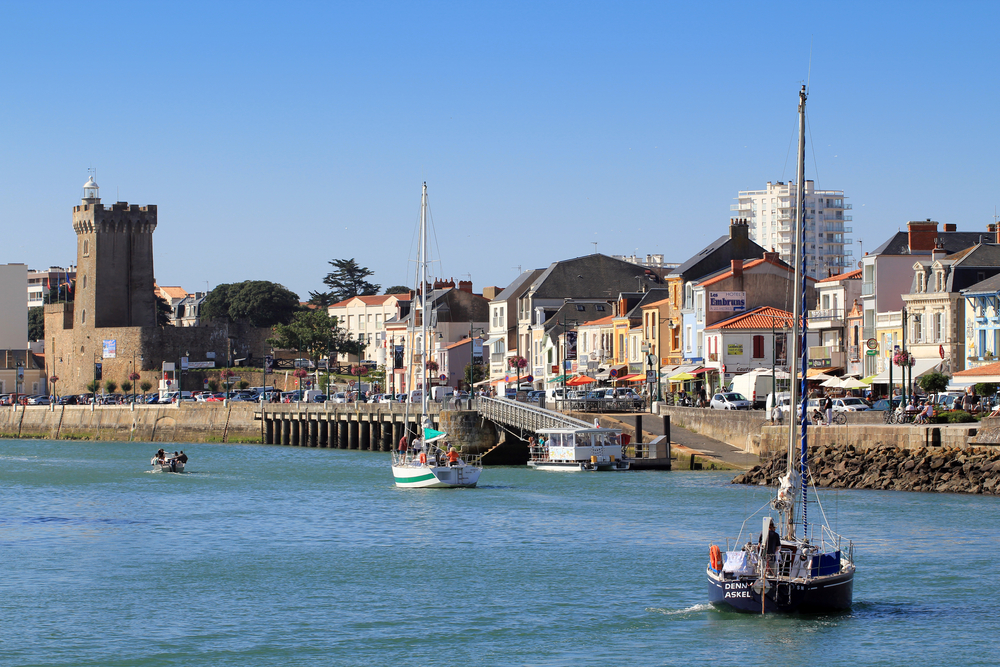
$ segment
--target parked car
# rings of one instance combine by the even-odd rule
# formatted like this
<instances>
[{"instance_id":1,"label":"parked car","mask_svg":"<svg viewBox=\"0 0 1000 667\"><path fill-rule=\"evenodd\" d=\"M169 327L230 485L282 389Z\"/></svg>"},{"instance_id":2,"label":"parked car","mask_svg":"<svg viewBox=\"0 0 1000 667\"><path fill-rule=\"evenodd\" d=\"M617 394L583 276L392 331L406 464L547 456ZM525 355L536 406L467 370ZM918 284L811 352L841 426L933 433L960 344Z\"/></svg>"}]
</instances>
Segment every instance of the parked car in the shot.
<instances>
[{"instance_id":1,"label":"parked car","mask_svg":"<svg viewBox=\"0 0 1000 667\"><path fill-rule=\"evenodd\" d=\"M58 397L57 402L58 405L77 405L79 401L78 397L75 395L66 395Z\"/></svg>"},{"instance_id":2,"label":"parked car","mask_svg":"<svg viewBox=\"0 0 1000 667\"><path fill-rule=\"evenodd\" d=\"M741 394L736 392L716 393L710 401L710 408L714 409L729 410L749 410L752 403Z\"/></svg>"},{"instance_id":3,"label":"parked car","mask_svg":"<svg viewBox=\"0 0 1000 667\"><path fill-rule=\"evenodd\" d=\"M28 398L28 405L50 405L50 399L48 396L38 395L33 395Z\"/></svg>"},{"instance_id":4,"label":"parked car","mask_svg":"<svg viewBox=\"0 0 1000 667\"><path fill-rule=\"evenodd\" d=\"M330 400L334 403L347 403L347 394L344 392L338 392L333 394Z\"/></svg>"},{"instance_id":5,"label":"parked car","mask_svg":"<svg viewBox=\"0 0 1000 667\"><path fill-rule=\"evenodd\" d=\"M527 400L530 402L539 402L540 398L545 395L545 390L534 390L529 392L528 391Z\"/></svg>"},{"instance_id":6,"label":"parked car","mask_svg":"<svg viewBox=\"0 0 1000 667\"><path fill-rule=\"evenodd\" d=\"M843 398L833 399L833 412L844 412L867 411L871 409L862 399L853 397L847 397Z\"/></svg>"}]
</instances>

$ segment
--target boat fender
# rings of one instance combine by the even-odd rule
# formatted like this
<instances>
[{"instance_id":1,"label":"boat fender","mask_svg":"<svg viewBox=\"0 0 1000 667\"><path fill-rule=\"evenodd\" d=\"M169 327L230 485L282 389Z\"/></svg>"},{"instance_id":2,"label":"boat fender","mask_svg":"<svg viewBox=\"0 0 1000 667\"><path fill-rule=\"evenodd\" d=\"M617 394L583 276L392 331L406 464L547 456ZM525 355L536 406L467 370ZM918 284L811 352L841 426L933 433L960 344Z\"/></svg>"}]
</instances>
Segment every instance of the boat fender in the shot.
<instances>
[{"instance_id":1,"label":"boat fender","mask_svg":"<svg viewBox=\"0 0 1000 667\"><path fill-rule=\"evenodd\" d=\"M710 548L710 562L712 569L720 572L723 566L720 548L716 545L712 544Z\"/></svg>"},{"instance_id":2,"label":"boat fender","mask_svg":"<svg viewBox=\"0 0 1000 667\"><path fill-rule=\"evenodd\" d=\"M422 465L427 463L427 457L426 453L422 452L421 452L419 456L419 461Z\"/></svg>"}]
</instances>

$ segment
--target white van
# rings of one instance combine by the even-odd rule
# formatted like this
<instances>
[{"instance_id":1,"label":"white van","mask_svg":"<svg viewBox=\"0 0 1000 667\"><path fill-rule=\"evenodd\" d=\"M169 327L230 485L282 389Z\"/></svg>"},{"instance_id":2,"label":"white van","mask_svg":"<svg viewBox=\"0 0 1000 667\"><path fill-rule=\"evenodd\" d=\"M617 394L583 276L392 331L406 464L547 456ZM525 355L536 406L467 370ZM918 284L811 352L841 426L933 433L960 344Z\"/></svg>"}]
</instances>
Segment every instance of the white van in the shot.
<instances>
[{"instance_id":1,"label":"white van","mask_svg":"<svg viewBox=\"0 0 1000 667\"><path fill-rule=\"evenodd\" d=\"M409 403L413 404L414 403L422 403L423 398L423 394L422 390L415 390L410 392L409 399Z\"/></svg>"},{"instance_id":2,"label":"white van","mask_svg":"<svg viewBox=\"0 0 1000 667\"><path fill-rule=\"evenodd\" d=\"M729 392L740 393L750 401L752 408L757 409L764 408L768 394L772 391L772 376L752 371L744 374L734 376L728 388Z\"/></svg>"},{"instance_id":3,"label":"white van","mask_svg":"<svg viewBox=\"0 0 1000 667\"><path fill-rule=\"evenodd\" d=\"M454 398L454 388L449 386L435 386L431 388L431 400L438 402L443 402Z\"/></svg>"},{"instance_id":4,"label":"white van","mask_svg":"<svg viewBox=\"0 0 1000 667\"><path fill-rule=\"evenodd\" d=\"M547 389L545 395L547 400L563 400L565 396L566 389L560 386L561 387L551 387Z\"/></svg>"}]
</instances>

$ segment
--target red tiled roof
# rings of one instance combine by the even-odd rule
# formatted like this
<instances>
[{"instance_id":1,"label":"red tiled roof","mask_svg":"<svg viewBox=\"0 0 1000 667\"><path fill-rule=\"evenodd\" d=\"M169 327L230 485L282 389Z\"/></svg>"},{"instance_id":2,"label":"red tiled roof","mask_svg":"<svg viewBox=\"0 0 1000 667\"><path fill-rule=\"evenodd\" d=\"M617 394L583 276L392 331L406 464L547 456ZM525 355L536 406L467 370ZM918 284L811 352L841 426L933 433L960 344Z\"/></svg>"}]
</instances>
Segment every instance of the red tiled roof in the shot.
<instances>
[{"instance_id":1,"label":"red tiled roof","mask_svg":"<svg viewBox=\"0 0 1000 667\"><path fill-rule=\"evenodd\" d=\"M763 306L746 313L740 314L706 327L706 330L721 329L768 329L772 327L793 326L793 313L769 306Z\"/></svg>"},{"instance_id":2,"label":"red tiled roof","mask_svg":"<svg viewBox=\"0 0 1000 667\"><path fill-rule=\"evenodd\" d=\"M794 269L782 261L769 258L760 258L745 262L742 268L745 273L749 269L762 265L765 263L771 264L788 272L794 272ZM707 286L733 276L731 269L721 274L699 283L699 286ZM806 278L815 282L815 279L811 277Z\"/></svg>"},{"instance_id":3,"label":"red tiled roof","mask_svg":"<svg viewBox=\"0 0 1000 667\"><path fill-rule=\"evenodd\" d=\"M168 296L172 299L182 299L188 296L188 293L182 287L176 286L157 286L157 289L162 293Z\"/></svg>"},{"instance_id":4,"label":"red tiled roof","mask_svg":"<svg viewBox=\"0 0 1000 667\"><path fill-rule=\"evenodd\" d=\"M594 320L580 324L581 327L586 326L592 326L596 325L601 326L611 324L615 317L616 316L611 315L597 320Z\"/></svg>"},{"instance_id":5,"label":"red tiled roof","mask_svg":"<svg viewBox=\"0 0 1000 667\"><path fill-rule=\"evenodd\" d=\"M831 276L818 280L818 283L839 281L845 279L860 279L862 275L862 269L858 269L853 271L839 274Z\"/></svg>"},{"instance_id":6,"label":"red tiled roof","mask_svg":"<svg viewBox=\"0 0 1000 667\"><path fill-rule=\"evenodd\" d=\"M953 373L953 376L987 376L1000 375L1000 362L996 362L994 363Z\"/></svg>"}]
</instances>

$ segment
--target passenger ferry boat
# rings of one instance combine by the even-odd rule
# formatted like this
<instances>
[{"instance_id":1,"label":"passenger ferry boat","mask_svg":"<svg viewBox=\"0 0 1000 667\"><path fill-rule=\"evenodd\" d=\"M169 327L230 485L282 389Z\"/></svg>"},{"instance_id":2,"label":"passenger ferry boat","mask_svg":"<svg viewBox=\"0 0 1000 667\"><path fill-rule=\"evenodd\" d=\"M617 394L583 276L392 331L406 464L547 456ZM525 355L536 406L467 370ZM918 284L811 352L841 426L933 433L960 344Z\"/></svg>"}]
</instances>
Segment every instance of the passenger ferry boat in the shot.
<instances>
[{"instance_id":1,"label":"passenger ferry boat","mask_svg":"<svg viewBox=\"0 0 1000 667\"><path fill-rule=\"evenodd\" d=\"M545 444L532 447L527 465L537 470L556 471L594 471L603 470L621 471L629 469L629 463L623 459L623 449L621 443L621 433L620 429L596 428L577 428L568 427L539 430L539 434L545 437Z\"/></svg>"}]
</instances>

